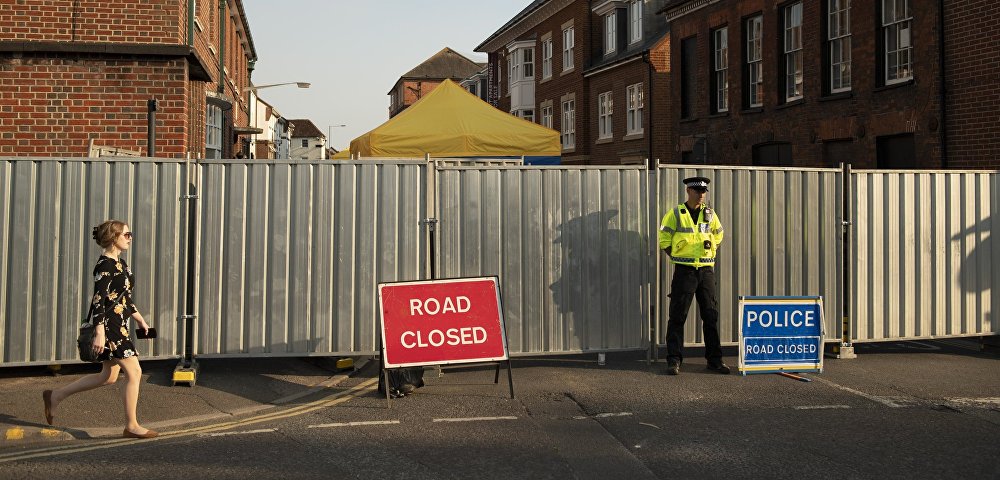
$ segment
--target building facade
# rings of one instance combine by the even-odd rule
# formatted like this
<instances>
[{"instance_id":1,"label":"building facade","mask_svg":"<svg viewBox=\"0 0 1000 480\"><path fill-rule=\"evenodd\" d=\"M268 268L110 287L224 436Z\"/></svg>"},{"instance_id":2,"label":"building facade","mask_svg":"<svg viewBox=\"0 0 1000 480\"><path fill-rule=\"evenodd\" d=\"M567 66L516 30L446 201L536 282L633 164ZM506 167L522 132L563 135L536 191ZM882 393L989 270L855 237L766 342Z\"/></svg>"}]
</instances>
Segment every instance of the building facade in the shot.
<instances>
[{"instance_id":1,"label":"building facade","mask_svg":"<svg viewBox=\"0 0 1000 480\"><path fill-rule=\"evenodd\" d=\"M232 158L238 153L250 154L249 98L246 92L256 55L241 0L197 0L132 2L121 0L54 2L43 0L0 0L0 155L63 156L85 156L96 146L137 151L147 156L147 107L149 100L156 99L156 157Z\"/></svg>"},{"instance_id":2,"label":"building facade","mask_svg":"<svg viewBox=\"0 0 1000 480\"><path fill-rule=\"evenodd\" d=\"M675 0L662 10L672 31L671 70L676 73L672 99L677 106L673 115L675 152L673 163L835 167L845 161L857 168L997 168L1000 164L998 96L1000 60L993 35L984 34L997 26L1000 9L994 3L979 1L890 0L740 1ZM970 74L982 81L973 85ZM968 28L973 22L983 28Z\"/></svg>"},{"instance_id":3,"label":"building facade","mask_svg":"<svg viewBox=\"0 0 1000 480\"><path fill-rule=\"evenodd\" d=\"M670 38L658 12L667 0L582 1L578 0L535 0L475 49L488 55L487 80L487 100L497 108L561 132L562 162L566 164L619 164L640 163L667 155L670 150L670 125L668 121L670 80L669 67Z\"/></svg>"},{"instance_id":4,"label":"building facade","mask_svg":"<svg viewBox=\"0 0 1000 480\"><path fill-rule=\"evenodd\" d=\"M305 119L290 119L288 122L291 137L289 158L293 159L308 160L321 160L328 159L327 150L327 137L311 120Z\"/></svg>"},{"instance_id":5,"label":"building facade","mask_svg":"<svg viewBox=\"0 0 1000 480\"><path fill-rule=\"evenodd\" d=\"M460 83L481 71L486 66L473 61L453 50L446 47L406 73L398 79L388 94L390 98L389 119L395 116L430 92L438 85L446 79Z\"/></svg>"}]
</instances>

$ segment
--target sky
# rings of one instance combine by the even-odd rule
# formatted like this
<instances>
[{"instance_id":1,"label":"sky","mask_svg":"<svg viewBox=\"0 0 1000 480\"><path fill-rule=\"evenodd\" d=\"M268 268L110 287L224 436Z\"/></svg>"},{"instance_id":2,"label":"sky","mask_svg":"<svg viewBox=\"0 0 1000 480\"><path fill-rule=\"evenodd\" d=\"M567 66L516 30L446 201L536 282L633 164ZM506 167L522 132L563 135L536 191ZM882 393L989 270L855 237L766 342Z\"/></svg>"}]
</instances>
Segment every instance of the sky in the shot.
<instances>
[{"instance_id":1,"label":"sky","mask_svg":"<svg viewBox=\"0 0 1000 480\"><path fill-rule=\"evenodd\" d=\"M250 80L256 85L291 82L310 82L311 88L300 89L293 85L272 87L258 90L258 95L288 119L307 118L331 138L330 145L338 150L347 149L351 140L388 121L389 91L400 77L444 48L449 47L476 62L486 62L485 54L473 52L475 48L527 6L532 0L430 0L423 2L402 0L242 0L258 59Z\"/></svg>"}]
</instances>

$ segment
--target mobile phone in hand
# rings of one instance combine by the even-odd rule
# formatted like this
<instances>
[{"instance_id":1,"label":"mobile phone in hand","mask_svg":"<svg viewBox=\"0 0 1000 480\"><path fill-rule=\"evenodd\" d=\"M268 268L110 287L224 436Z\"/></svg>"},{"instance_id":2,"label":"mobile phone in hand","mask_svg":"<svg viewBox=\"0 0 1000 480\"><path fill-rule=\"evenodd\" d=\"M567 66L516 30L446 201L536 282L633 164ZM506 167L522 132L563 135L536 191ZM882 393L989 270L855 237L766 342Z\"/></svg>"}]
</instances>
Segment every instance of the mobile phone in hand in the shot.
<instances>
[{"instance_id":1,"label":"mobile phone in hand","mask_svg":"<svg viewBox=\"0 0 1000 480\"><path fill-rule=\"evenodd\" d=\"M155 328L151 327L144 332L142 329L136 328L136 339L150 339L157 338L157 332Z\"/></svg>"}]
</instances>

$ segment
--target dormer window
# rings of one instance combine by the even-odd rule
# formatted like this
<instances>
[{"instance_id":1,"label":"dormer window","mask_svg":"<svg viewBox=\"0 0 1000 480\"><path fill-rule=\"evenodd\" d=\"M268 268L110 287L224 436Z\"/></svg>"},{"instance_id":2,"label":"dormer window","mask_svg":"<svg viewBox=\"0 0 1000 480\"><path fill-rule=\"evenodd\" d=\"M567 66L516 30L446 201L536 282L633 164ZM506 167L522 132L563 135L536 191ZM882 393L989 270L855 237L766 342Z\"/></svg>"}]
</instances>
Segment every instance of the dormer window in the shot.
<instances>
[{"instance_id":1,"label":"dormer window","mask_svg":"<svg viewBox=\"0 0 1000 480\"><path fill-rule=\"evenodd\" d=\"M642 28L643 6L643 0L633 0L628 4L629 22L629 43L632 44L642 40Z\"/></svg>"},{"instance_id":2,"label":"dormer window","mask_svg":"<svg viewBox=\"0 0 1000 480\"><path fill-rule=\"evenodd\" d=\"M605 47L604 51L605 55L610 55L616 52L617 24L617 16L615 11L613 11L605 16Z\"/></svg>"}]
</instances>

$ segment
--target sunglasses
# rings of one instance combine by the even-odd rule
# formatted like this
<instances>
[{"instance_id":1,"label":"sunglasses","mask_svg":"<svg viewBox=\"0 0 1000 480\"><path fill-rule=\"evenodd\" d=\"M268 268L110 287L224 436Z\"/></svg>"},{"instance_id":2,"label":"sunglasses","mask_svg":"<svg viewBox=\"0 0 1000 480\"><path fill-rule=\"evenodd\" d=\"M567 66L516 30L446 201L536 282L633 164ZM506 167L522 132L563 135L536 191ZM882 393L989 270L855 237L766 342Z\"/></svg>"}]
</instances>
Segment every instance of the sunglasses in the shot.
<instances>
[{"instance_id":1,"label":"sunglasses","mask_svg":"<svg viewBox=\"0 0 1000 480\"><path fill-rule=\"evenodd\" d=\"M125 238L131 240L133 239L133 233L131 232L126 232L121 235Z\"/></svg>"}]
</instances>

